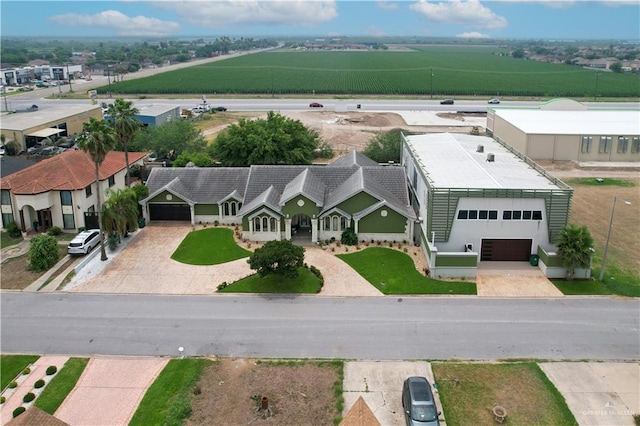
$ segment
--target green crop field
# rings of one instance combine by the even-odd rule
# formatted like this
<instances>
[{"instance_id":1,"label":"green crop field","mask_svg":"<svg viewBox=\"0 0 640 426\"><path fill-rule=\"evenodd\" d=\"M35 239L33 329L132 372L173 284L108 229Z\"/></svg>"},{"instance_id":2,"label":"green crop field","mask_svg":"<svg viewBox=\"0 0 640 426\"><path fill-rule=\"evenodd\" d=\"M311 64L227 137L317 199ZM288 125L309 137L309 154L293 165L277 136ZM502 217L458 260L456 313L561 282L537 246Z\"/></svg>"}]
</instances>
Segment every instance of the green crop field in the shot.
<instances>
[{"instance_id":1,"label":"green crop field","mask_svg":"<svg viewBox=\"0 0 640 426\"><path fill-rule=\"evenodd\" d=\"M590 70L575 66L545 63L511 57L498 47L460 46L416 46L413 51L282 51L258 53L163 73L147 78L113 83L111 89L116 94L264 94L287 95L297 94L378 95L493 96L570 97L612 97L623 98L640 96L640 76ZM104 94L108 89L104 87L98 90Z\"/></svg>"}]
</instances>

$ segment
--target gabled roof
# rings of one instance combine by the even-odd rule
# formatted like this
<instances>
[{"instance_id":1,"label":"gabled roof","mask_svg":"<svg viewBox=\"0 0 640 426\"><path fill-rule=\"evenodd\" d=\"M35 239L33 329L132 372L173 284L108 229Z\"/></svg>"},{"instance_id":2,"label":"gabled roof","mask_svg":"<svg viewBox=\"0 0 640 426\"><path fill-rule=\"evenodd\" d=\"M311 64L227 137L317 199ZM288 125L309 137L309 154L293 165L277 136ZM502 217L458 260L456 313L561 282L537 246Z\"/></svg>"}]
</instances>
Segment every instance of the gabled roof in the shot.
<instances>
[{"instance_id":1,"label":"gabled roof","mask_svg":"<svg viewBox=\"0 0 640 426\"><path fill-rule=\"evenodd\" d=\"M330 167L347 167L356 165L357 166L378 166L378 163L377 163L364 155L356 151L352 151L340 157L328 165Z\"/></svg>"},{"instance_id":2,"label":"gabled roof","mask_svg":"<svg viewBox=\"0 0 640 426\"><path fill-rule=\"evenodd\" d=\"M95 182L95 164L91 159L90 155L80 150L70 150L39 162L31 166L5 177L0 180L0 188L10 190L15 194L22 195L32 195L55 190L80 190ZM101 165L99 178L101 181L105 180L126 168L124 152L110 151ZM143 152L129 152L129 163L133 164L143 159L148 154Z\"/></svg>"},{"instance_id":3,"label":"gabled roof","mask_svg":"<svg viewBox=\"0 0 640 426\"><path fill-rule=\"evenodd\" d=\"M217 204L236 192L242 200L249 172L248 168L227 167L223 168L166 168L158 167L152 169L146 183L150 194L156 193L164 188L177 177L183 186L188 189L188 194L183 194L196 203Z\"/></svg>"},{"instance_id":4,"label":"gabled roof","mask_svg":"<svg viewBox=\"0 0 640 426\"><path fill-rule=\"evenodd\" d=\"M323 204L326 185L323 184L318 177L310 172L308 168L307 168L295 178L286 186L280 199L279 206L285 206L286 202L299 195L303 195L312 201L315 202L316 206L322 206Z\"/></svg>"},{"instance_id":5,"label":"gabled roof","mask_svg":"<svg viewBox=\"0 0 640 426\"><path fill-rule=\"evenodd\" d=\"M173 178L173 180L163 187L149 194L149 196L140 201L143 203L150 199L154 198L156 196L160 193L167 191L176 196L180 198L189 204L193 205L195 202L191 193L192 191L186 186L182 182L179 177Z\"/></svg>"},{"instance_id":6,"label":"gabled roof","mask_svg":"<svg viewBox=\"0 0 640 426\"><path fill-rule=\"evenodd\" d=\"M282 212L278 204L278 201L280 197L279 194L272 185L252 200L247 203L243 204L243 205L238 213L242 215L260 206L268 206L273 210L277 212Z\"/></svg>"}]
</instances>

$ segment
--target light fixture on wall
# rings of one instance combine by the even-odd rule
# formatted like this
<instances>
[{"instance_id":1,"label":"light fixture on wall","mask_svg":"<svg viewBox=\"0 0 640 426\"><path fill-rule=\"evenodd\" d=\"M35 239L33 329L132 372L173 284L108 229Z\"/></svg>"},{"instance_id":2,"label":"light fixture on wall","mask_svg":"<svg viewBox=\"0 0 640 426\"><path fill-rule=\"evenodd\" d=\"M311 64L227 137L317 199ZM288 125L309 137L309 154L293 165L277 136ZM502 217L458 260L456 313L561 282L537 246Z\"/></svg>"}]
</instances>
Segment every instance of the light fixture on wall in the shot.
<instances>
[{"instance_id":1,"label":"light fixture on wall","mask_svg":"<svg viewBox=\"0 0 640 426\"><path fill-rule=\"evenodd\" d=\"M80 205L77 205L77 209L80 210L81 209Z\"/></svg>"}]
</instances>

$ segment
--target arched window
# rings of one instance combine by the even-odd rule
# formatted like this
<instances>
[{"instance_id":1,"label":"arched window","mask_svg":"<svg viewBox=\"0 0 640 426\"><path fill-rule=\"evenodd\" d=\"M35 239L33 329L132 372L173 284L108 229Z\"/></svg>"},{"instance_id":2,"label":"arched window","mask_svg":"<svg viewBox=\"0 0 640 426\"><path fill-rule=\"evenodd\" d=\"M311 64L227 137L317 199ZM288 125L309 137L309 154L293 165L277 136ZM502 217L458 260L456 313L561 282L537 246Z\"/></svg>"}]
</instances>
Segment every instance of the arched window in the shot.
<instances>
[{"instance_id":1,"label":"arched window","mask_svg":"<svg viewBox=\"0 0 640 426\"><path fill-rule=\"evenodd\" d=\"M325 230L330 230L331 226L331 217L326 217L324 220L324 226Z\"/></svg>"},{"instance_id":2,"label":"arched window","mask_svg":"<svg viewBox=\"0 0 640 426\"><path fill-rule=\"evenodd\" d=\"M276 220L275 218L270 218L270 230L271 232L275 232L277 231Z\"/></svg>"},{"instance_id":3,"label":"arched window","mask_svg":"<svg viewBox=\"0 0 640 426\"><path fill-rule=\"evenodd\" d=\"M229 214L229 204L230 203L227 202L223 203L223 212L224 216L228 216Z\"/></svg>"},{"instance_id":4,"label":"arched window","mask_svg":"<svg viewBox=\"0 0 640 426\"><path fill-rule=\"evenodd\" d=\"M231 215L235 216L237 213L237 204L234 202L232 202L231 205Z\"/></svg>"},{"instance_id":5,"label":"arched window","mask_svg":"<svg viewBox=\"0 0 640 426\"><path fill-rule=\"evenodd\" d=\"M333 216L332 219L332 231L338 231L339 229L338 230L339 221L339 217L337 216Z\"/></svg>"},{"instance_id":6,"label":"arched window","mask_svg":"<svg viewBox=\"0 0 640 426\"><path fill-rule=\"evenodd\" d=\"M263 217L262 220L262 227L263 232L267 232L269 230L268 225L268 217Z\"/></svg>"},{"instance_id":7,"label":"arched window","mask_svg":"<svg viewBox=\"0 0 640 426\"><path fill-rule=\"evenodd\" d=\"M259 217L255 217L257 218L254 218L254 232L260 232L261 226L261 220Z\"/></svg>"},{"instance_id":8,"label":"arched window","mask_svg":"<svg viewBox=\"0 0 640 426\"><path fill-rule=\"evenodd\" d=\"M348 228L348 219L344 217L341 217L341 230L344 230Z\"/></svg>"}]
</instances>

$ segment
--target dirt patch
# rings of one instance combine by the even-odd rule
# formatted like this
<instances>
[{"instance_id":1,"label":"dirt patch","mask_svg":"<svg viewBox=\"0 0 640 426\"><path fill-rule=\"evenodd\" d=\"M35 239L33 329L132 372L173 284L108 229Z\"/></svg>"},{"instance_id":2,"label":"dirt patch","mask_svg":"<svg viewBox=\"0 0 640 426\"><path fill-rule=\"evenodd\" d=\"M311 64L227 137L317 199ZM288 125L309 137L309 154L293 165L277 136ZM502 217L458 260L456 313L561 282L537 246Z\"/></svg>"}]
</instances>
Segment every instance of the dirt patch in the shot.
<instances>
[{"instance_id":1,"label":"dirt patch","mask_svg":"<svg viewBox=\"0 0 640 426\"><path fill-rule=\"evenodd\" d=\"M334 385L337 381L341 386L342 380L338 365L329 363L297 362L272 364L248 359L223 359L205 369L196 387L201 393L193 396L191 403L193 412L184 425L236 425L247 424L258 425L263 424L292 425L334 425L334 419L340 416L334 391ZM262 397L268 397L269 415L258 409Z\"/></svg>"},{"instance_id":2,"label":"dirt patch","mask_svg":"<svg viewBox=\"0 0 640 426\"><path fill-rule=\"evenodd\" d=\"M0 277L0 288L7 290L23 290L44 274L47 271L39 272L29 270L28 254L23 255L15 258L8 259L2 263L2 273ZM67 246L59 246L58 251L59 259L63 259L67 251Z\"/></svg>"}]
</instances>

